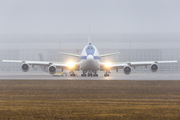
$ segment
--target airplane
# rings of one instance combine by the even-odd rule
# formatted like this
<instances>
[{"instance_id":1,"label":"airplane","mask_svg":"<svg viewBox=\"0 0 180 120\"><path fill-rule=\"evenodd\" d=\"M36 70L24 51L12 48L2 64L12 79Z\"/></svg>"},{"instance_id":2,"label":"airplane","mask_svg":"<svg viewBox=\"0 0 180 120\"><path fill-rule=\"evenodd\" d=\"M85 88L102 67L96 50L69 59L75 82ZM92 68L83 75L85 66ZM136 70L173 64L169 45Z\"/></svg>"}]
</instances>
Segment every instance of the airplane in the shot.
<instances>
[{"instance_id":1,"label":"airplane","mask_svg":"<svg viewBox=\"0 0 180 120\"><path fill-rule=\"evenodd\" d=\"M88 76L89 77L93 77L91 76L98 77L98 71L103 71L105 72L104 77L108 77L110 73L111 70L116 70L118 73L118 69L123 69L124 74L128 75L131 73L132 69L132 68L136 68L138 66L144 66L147 68L149 65L152 72L157 72L159 67L158 64L161 63L176 63L177 61L178 60L166 61L147 61L129 62L113 63L105 62L101 62L101 58L109 56L114 55L120 54L120 52L111 53L107 54L100 55L97 48L91 43L91 38L89 37L88 41L88 45L85 46L82 51L80 55L70 53L58 52L61 54L77 57L81 60L77 62L68 61L70 62L63 62L43 61L38 61L18 60L2 60L2 62L15 62L22 63L21 68L23 72L27 72L31 64L34 69L34 66L40 66L42 70L43 70L50 73L48 74L54 75L57 71L57 69L61 69L62 73L65 70L69 70L70 72L69 71L70 76L75 76L75 72L81 70L82 72L81 76L84 77Z\"/></svg>"}]
</instances>

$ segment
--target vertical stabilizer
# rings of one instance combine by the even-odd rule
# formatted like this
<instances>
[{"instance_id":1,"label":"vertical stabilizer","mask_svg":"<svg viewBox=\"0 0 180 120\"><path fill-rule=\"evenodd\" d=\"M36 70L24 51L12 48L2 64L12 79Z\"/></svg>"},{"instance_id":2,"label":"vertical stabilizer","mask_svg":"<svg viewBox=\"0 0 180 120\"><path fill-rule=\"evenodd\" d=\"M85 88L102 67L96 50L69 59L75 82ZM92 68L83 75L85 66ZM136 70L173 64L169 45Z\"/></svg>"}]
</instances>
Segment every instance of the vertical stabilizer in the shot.
<instances>
[{"instance_id":1,"label":"vertical stabilizer","mask_svg":"<svg viewBox=\"0 0 180 120\"><path fill-rule=\"evenodd\" d=\"M88 40L88 44L91 45L91 36L90 27L89 25L89 29Z\"/></svg>"}]
</instances>

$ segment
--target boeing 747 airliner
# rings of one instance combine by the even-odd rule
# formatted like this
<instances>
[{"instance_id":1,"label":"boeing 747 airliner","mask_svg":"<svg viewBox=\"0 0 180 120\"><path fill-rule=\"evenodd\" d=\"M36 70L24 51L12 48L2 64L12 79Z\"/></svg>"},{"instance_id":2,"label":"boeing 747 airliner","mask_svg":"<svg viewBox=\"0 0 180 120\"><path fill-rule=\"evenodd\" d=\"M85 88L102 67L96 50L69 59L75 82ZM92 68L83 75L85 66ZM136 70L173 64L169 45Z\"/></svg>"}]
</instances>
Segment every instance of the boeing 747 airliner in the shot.
<instances>
[{"instance_id":1,"label":"boeing 747 airliner","mask_svg":"<svg viewBox=\"0 0 180 120\"><path fill-rule=\"evenodd\" d=\"M72 56L80 58L80 61L76 62L70 62L64 63L60 62L42 61L35 61L17 60L2 60L2 62L19 62L23 64L21 65L22 71L26 72L30 69L29 68L31 64L33 68L35 66L40 66L46 68L49 73L53 75L54 74L56 73L57 69L66 70L64 69L71 71L69 72L70 76L75 76L75 72L78 71L82 71L81 77L86 76L90 77L94 76L98 76L98 71L103 71L105 72L104 77L105 77L109 76L110 72L110 70L116 70L118 73L118 69L123 69L123 72L127 75L129 75L131 73L132 67L141 66L150 66L152 72L156 72L157 71L159 67L158 66L159 63L173 63L177 62L176 60L172 61L148 61L130 62L112 63L107 63L101 62L100 58L104 57L117 54L121 54L119 52L107 54L100 55L97 49L94 45L92 45L90 38L88 43L89 44L85 46L81 53L81 55L73 54L69 53L59 52L61 54Z\"/></svg>"}]
</instances>

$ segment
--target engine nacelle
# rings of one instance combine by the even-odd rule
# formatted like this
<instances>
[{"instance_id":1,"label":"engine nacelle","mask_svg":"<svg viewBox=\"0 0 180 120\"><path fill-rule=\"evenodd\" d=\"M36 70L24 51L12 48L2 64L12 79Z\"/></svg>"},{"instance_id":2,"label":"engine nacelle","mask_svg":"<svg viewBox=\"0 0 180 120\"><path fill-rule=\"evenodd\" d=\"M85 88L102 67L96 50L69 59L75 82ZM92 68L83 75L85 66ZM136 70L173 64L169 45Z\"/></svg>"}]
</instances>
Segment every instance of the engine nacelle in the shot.
<instances>
[{"instance_id":1,"label":"engine nacelle","mask_svg":"<svg viewBox=\"0 0 180 120\"><path fill-rule=\"evenodd\" d=\"M158 68L159 68L157 64L152 64L151 67L151 71L153 72L157 72Z\"/></svg>"},{"instance_id":2,"label":"engine nacelle","mask_svg":"<svg viewBox=\"0 0 180 120\"><path fill-rule=\"evenodd\" d=\"M48 67L48 72L51 74L55 74L57 70L56 66L52 65Z\"/></svg>"},{"instance_id":3,"label":"engine nacelle","mask_svg":"<svg viewBox=\"0 0 180 120\"><path fill-rule=\"evenodd\" d=\"M29 69L29 64L25 63L23 63L21 67L21 68L23 72L27 72Z\"/></svg>"},{"instance_id":4,"label":"engine nacelle","mask_svg":"<svg viewBox=\"0 0 180 120\"><path fill-rule=\"evenodd\" d=\"M124 74L129 75L131 72L131 67L129 66L125 66L123 69Z\"/></svg>"}]
</instances>

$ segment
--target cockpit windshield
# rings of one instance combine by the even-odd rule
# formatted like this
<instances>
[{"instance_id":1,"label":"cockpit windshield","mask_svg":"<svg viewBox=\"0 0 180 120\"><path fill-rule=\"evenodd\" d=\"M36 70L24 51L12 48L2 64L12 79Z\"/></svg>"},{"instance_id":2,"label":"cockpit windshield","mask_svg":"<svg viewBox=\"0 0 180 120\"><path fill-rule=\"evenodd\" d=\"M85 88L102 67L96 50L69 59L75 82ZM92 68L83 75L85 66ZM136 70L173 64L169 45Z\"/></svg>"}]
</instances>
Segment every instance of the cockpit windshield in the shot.
<instances>
[{"instance_id":1,"label":"cockpit windshield","mask_svg":"<svg viewBox=\"0 0 180 120\"><path fill-rule=\"evenodd\" d=\"M88 46L87 49L95 49L91 46Z\"/></svg>"}]
</instances>

